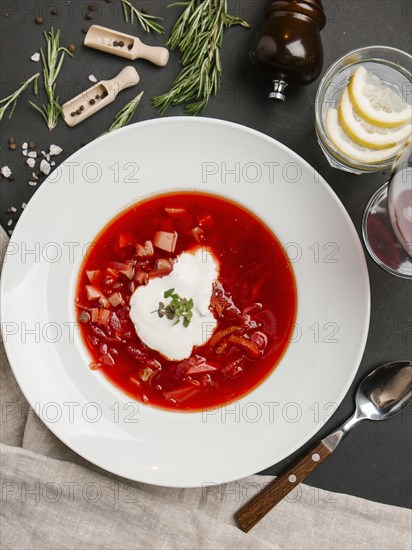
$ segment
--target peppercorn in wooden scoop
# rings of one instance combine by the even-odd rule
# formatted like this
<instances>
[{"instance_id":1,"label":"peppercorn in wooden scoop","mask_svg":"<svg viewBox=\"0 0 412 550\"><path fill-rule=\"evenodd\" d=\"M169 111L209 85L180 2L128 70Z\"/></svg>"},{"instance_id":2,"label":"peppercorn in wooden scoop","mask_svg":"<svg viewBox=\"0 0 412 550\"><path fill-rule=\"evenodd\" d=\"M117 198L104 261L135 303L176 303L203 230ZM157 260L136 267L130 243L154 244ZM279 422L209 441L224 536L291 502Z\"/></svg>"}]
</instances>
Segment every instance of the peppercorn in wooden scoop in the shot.
<instances>
[{"instance_id":1,"label":"peppercorn in wooden scoop","mask_svg":"<svg viewBox=\"0 0 412 550\"><path fill-rule=\"evenodd\" d=\"M84 45L108 53L131 60L144 59L163 68L168 63L169 57L169 51L163 47L159 47L149 46L143 43L139 38L98 25L92 25L89 29L84 40Z\"/></svg>"},{"instance_id":2,"label":"peppercorn in wooden scoop","mask_svg":"<svg viewBox=\"0 0 412 550\"><path fill-rule=\"evenodd\" d=\"M99 82L90 88L84 91L74 98L66 103L62 106L63 118L67 125L71 127L75 126L115 100L119 92L127 88L137 85L141 79L133 66L126 66L117 76L110 80L104 80Z\"/></svg>"}]
</instances>

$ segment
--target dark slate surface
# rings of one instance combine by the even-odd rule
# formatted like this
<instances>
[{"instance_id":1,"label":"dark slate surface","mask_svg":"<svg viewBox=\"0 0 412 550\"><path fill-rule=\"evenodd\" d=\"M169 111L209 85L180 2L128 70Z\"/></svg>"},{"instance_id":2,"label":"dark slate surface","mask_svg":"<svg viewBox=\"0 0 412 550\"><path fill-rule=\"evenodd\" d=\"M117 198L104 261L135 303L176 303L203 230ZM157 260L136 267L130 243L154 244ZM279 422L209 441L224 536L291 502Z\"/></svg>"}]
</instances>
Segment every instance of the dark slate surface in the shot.
<instances>
[{"instance_id":1,"label":"dark slate surface","mask_svg":"<svg viewBox=\"0 0 412 550\"><path fill-rule=\"evenodd\" d=\"M249 71L247 55L253 32L235 28L225 34L223 58L224 71L220 95L211 101L205 115L237 122L264 132L290 147L305 159L323 175L343 202L359 232L363 209L372 193L386 180L387 173L355 176L334 170L327 163L317 144L314 126L314 101L317 83L297 93L290 93L286 103L273 105L265 100L266 89ZM99 79L112 77L125 65L124 60L82 47L82 28L89 24L84 18L89 2L76 0L53 2L48 0L28 1L2 0L0 41L2 98L41 66L30 61L30 57L42 44L42 31L53 25L62 30L62 44L74 43L78 48L75 60L67 59L60 78L59 93L62 102L89 86L88 75L92 73ZM412 451L411 408L408 412L382 424L363 423L343 444L341 448L308 479L310 485L334 492L341 492L403 507L412 505ZM90 142L109 126L120 105L135 95L135 89L125 91L121 100L74 129L69 129L61 122L51 135L37 113L27 104L28 94L20 102L12 119L3 119L1 130L1 165L8 164L14 169L15 181L0 181L0 220L4 228L10 218L16 221L21 213L20 204L28 202L36 189L27 185L28 175L20 152L9 152L6 140L12 135L18 143L33 140L42 149L53 143L63 146L64 152L58 159L63 160L85 143ZM325 67L351 49L372 44L392 46L411 52L410 25L412 21L412 2L404 0L348 0L324 2L328 23L322 34L325 48ZM354 384L333 418L322 430L323 435L352 412L355 387L363 375L379 364L394 359L412 357L411 282L389 276L367 257L373 295L370 331L364 357ZM136 118L142 120L156 117L149 104L149 97L166 91L178 68L178 54L174 53L167 68L160 70L144 62L137 63L146 95ZM108 3L103 0L97 0L96 22L130 32L130 27L124 23L117 0ZM231 0L230 4L234 12L247 18L255 30L261 21L263 0ZM167 2L160 0L141 0L140 5L164 17L167 32L177 17L177 9L166 10ZM163 45L163 37L143 35L143 39L150 44ZM276 474L294 457L290 458L264 472ZM34 17L41 14L45 19L45 25L35 25ZM12 205L19 209L13 217L6 213L6 208ZM169 110L169 115L182 114L182 109ZM59 15L51 16L52 9L58 9Z\"/></svg>"}]
</instances>

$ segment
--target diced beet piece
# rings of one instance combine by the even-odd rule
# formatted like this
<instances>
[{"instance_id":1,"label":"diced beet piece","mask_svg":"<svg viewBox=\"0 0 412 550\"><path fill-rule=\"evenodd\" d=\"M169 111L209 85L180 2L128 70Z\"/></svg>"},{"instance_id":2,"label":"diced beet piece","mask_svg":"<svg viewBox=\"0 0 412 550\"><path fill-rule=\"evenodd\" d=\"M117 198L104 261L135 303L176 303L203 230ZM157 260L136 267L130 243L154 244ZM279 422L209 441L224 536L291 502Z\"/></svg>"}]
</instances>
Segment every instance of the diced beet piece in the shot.
<instances>
[{"instance_id":1,"label":"diced beet piece","mask_svg":"<svg viewBox=\"0 0 412 550\"><path fill-rule=\"evenodd\" d=\"M250 339L261 352L263 352L267 346L268 340L267 336L263 332L257 331L255 332L254 332L250 335Z\"/></svg>"},{"instance_id":2,"label":"diced beet piece","mask_svg":"<svg viewBox=\"0 0 412 550\"><path fill-rule=\"evenodd\" d=\"M131 261L122 264L120 263L117 264L117 268L119 272L120 273L124 275L130 280L132 280L134 276L134 266L133 261Z\"/></svg>"},{"instance_id":3,"label":"diced beet piece","mask_svg":"<svg viewBox=\"0 0 412 550\"><path fill-rule=\"evenodd\" d=\"M99 303L102 307L107 309L108 308L110 307L110 304L108 300L105 296L102 295L99 299Z\"/></svg>"},{"instance_id":4,"label":"diced beet piece","mask_svg":"<svg viewBox=\"0 0 412 550\"><path fill-rule=\"evenodd\" d=\"M140 360L144 360L146 359L146 355L138 348L137 347L132 345L128 345L126 348L126 352L130 355Z\"/></svg>"},{"instance_id":5,"label":"diced beet piece","mask_svg":"<svg viewBox=\"0 0 412 550\"><path fill-rule=\"evenodd\" d=\"M124 305L124 301L122 296L120 292L115 292L109 296L108 301L113 307L117 307L119 305Z\"/></svg>"},{"instance_id":6,"label":"diced beet piece","mask_svg":"<svg viewBox=\"0 0 412 550\"><path fill-rule=\"evenodd\" d=\"M111 312L109 310L102 308L93 308L91 312L91 318L92 322L104 326L108 325L109 320Z\"/></svg>"},{"instance_id":7,"label":"diced beet piece","mask_svg":"<svg viewBox=\"0 0 412 550\"><path fill-rule=\"evenodd\" d=\"M88 278L90 283L92 283L95 278L100 274L100 270L86 270L86 274Z\"/></svg>"},{"instance_id":8,"label":"diced beet piece","mask_svg":"<svg viewBox=\"0 0 412 550\"><path fill-rule=\"evenodd\" d=\"M174 260L161 258L156 261L154 270L157 271L165 271L170 270L171 272L173 265L173 261Z\"/></svg>"},{"instance_id":9,"label":"diced beet piece","mask_svg":"<svg viewBox=\"0 0 412 550\"><path fill-rule=\"evenodd\" d=\"M154 245L162 250L173 253L176 247L176 243L177 241L178 235L176 231L175 232L157 231L154 237L153 242Z\"/></svg>"},{"instance_id":10,"label":"diced beet piece","mask_svg":"<svg viewBox=\"0 0 412 550\"><path fill-rule=\"evenodd\" d=\"M145 242L144 246L140 245L141 244L136 244L136 252L139 257L148 257L153 255L154 253L153 245L151 241L149 240Z\"/></svg>"},{"instance_id":11,"label":"diced beet piece","mask_svg":"<svg viewBox=\"0 0 412 550\"><path fill-rule=\"evenodd\" d=\"M102 295L101 291L97 288L94 286L90 285L86 285L86 291L88 300L92 301L94 300L98 300Z\"/></svg>"},{"instance_id":12,"label":"diced beet piece","mask_svg":"<svg viewBox=\"0 0 412 550\"><path fill-rule=\"evenodd\" d=\"M123 329L122 325L119 319L116 314L117 313L112 312L110 315L110 325L114 330L118 331L122 331Z\"/></svg>"},{"instance_id":13,"label":"diced beet piece","mask_svg":"<svg viewBox=\"0 0 412 550\"><path fill-rule=\"evenodd\" d=\"M198 374L216 371L216 367L213 366L206 363L203 363L203 364L192 366L186 371L186 375Z\"/></svg>"},{"instance_id":14,"label":"diced beet piece","mask_svg":"<svg viewBox=\"0 0 412 550\"><path fill-rule=\"evenodd\" d=\"M86 311L82 310L78 317L78 321L82 323L87 323L89 322L91 318L89 313Z\"/></svg>"},{"instance_id":15,"label":"diced beet piece","mask_svg":"<svg viewBox=\"0 0 412 550\"><path fill-rule=\"evenodd\" d=\"M184 385L174 390L163 392L164 397L169 400L171 400L178 404L183 402L189 399L195 395L201 390L200 386L195 386L191 384L187 384L189 385Z\"/></svg>"},{"instance_id":16,"label":"diced beet piece","mask_svg":"<svg viewBox=\"0 0 412 550\"><path fill-rule=\"evenodd\" d=\"M148 280L148 275L146 272L142 271L136 271L134 278L134 279L139 285L147 284Z\"/></svg>"}]
</instances>

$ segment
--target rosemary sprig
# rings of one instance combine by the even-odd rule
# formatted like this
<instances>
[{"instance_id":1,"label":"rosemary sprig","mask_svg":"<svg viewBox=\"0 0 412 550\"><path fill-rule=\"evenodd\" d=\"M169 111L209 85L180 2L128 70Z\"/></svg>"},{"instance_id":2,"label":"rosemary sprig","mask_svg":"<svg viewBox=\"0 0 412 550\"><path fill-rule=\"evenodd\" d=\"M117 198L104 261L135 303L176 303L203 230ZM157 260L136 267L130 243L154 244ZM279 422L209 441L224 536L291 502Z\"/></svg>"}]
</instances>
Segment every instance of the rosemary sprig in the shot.
<instances>
[{"instance_id":1,"label":"rosemary sprig","mask_svg":"<svg viewBox=\"0 0 412 550\"><path fill-rule=\"evenodd\" d=\"M135 112L140 102L144 92L142 92L130 101L124 105L120 111L116 115L113 123L105 133L108 133L119 128L123 127L129 123Z\"/></svg>"},{"instance_id":2,"label":"rosemary sprig","mask_svg":"<svg viewBox=\"0 0 412 550\"><path fill-rule=\"evenodd\" d=\"M190 324L193 317L193 311L194 303L192 298L188 299L180 297L176 292L174 288L167 290L164 294L164 298L171 298L171 302L166 306L163 302L159 302L159 308L151 313L157 313L160 318L166 316L170 320L175 320L174 325L178 324L183 317L183 325L186 329Z\"/></svg>"},{"instance_id":3,"label":"rosemary sprig","mask_svg":"<svg viewBox=\"0 0 412 550\"><path fill-rule=\"evenodd\" d=\"M60 46L60 30L55 31L53 28L48 32L44 32L44 36L47 44L47 58L42 49L40 49L43 66L43 72L44 86L49 103L41 108L32 102L30 102L32 106L36 108L41 113L47 124L50 131L57 125L58 118L61 113L61 107L59 103L59 98L55 96L56 90L56 81L62 67L64 59L66 53L73 57L72 53L66 48Z\"/></svg>"},{"instance_id":4,"label":"rosemary sprig","mask_svg":"<svg viewBox=\"0 0 412 550\"><path fill-rule=\"evenodd\" d=\"M121 0L124 16L126 23L134 24L135 17L143 29L143 30L150 33L152 30L160 34L164 34L164 28L160 22L163 21L163 18L147 14L140 10L136 7L128 0Z\"/></svg>"},{"instance_id":5,"label":"rosemary sprig","mask_svg":"<svg viewBox=\"0 0 412 550\"><path fill-rule=\"evenodd\" d=\"M179 48L182 54L181 63L183 68L172 84L170 91L160 96L152 98L152 105L163 115L171 105L185 104L186 113L190 115L197 115L205 109L211 96L216 95L219 89L222 70L220 55L224 29L237 25L250 28L249 24L241 18L228 15L227 0L191 0L183 2L178 2L168 6L187 6L175 25L167 44L172 50Z\"/></svg>"},{"instance_id":6,"label":"rosemary sprig","mask_svg":"<svg viewBox=\"0 0 412 550\"><path fill-rule=\"evenodd\" d=\"M21 94L25 91L32 81L34 81L34 92L37 96L38 78L41 73L36 73L22 84L18 89L8 96L0 100L0 121L1 121L7 109L11 106L11 109L9 115L10 119L12 115L16 106L17 100Z\"/></svg>"}]
</instances>

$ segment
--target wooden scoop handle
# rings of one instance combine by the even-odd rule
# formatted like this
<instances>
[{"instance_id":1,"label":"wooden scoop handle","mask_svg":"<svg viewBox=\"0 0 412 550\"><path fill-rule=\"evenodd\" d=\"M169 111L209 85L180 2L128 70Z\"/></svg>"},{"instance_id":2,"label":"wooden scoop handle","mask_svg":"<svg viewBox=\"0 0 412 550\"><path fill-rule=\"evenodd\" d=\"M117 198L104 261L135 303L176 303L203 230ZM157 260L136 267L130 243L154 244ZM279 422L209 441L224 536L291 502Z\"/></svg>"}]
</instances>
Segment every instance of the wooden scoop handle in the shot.
<instances>
[{"instance_id":1,"label":"wooden scoop handle","mask_svg":"<svg viewBox=\"0 0 412 550\"><path fill-rule=\"evenodd\" d=\"M248 532L252 528L275 506L326 459L332 453L320 440L302 457L262 490L235 514L235 517L239 526L244 532Z\"/></svg>"},{"instance_id":2,"label":"wooden scoop handle","mask_svg":"<svg viewBox=\"0 0 412 550\"><path fill-rule=\"evenodd\" d=\"M136 85L140 82L140 77L136 70L133 66L128 66L121 70L118 75L112 79L108 81L104 81L103 83L108 89L113 88L116 92L116 94L125 89Z\"/></svg>"},{"instance_id":3,"label":"wooden scoop handle","mask_svg":"<svg viewBox=\"0 0 412 550\"><path fill-rule=\"evenodd\" d=\"M169 58L169 52L167 48L161 47L149 46L140 41L136 48L137 54L139 59L144 59L158 66L163 67L167 65Z\"/></svg>"}]
</instances>

